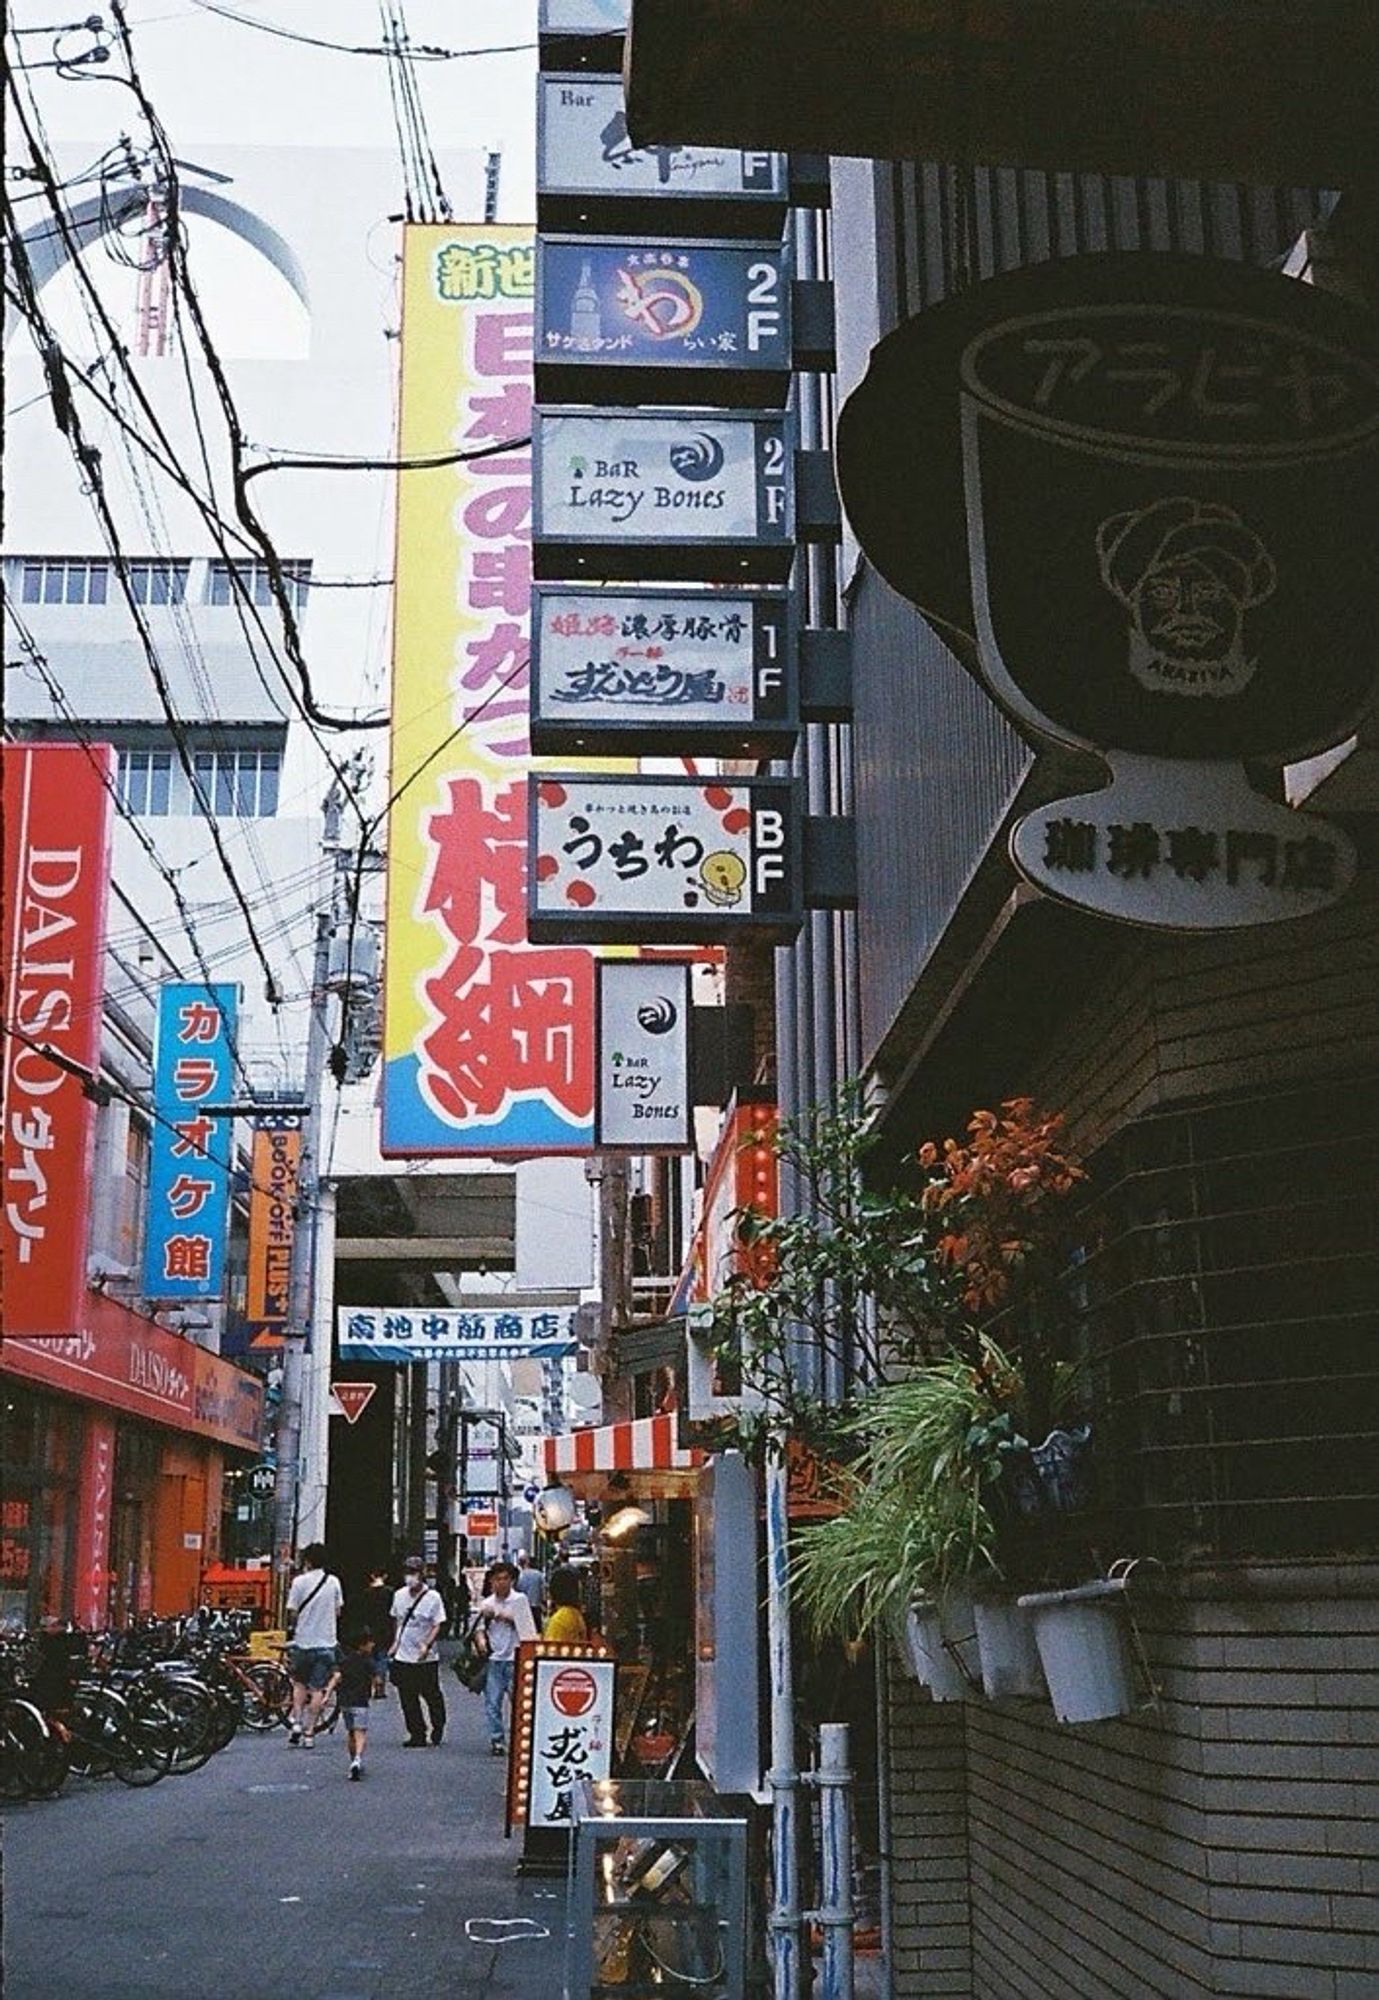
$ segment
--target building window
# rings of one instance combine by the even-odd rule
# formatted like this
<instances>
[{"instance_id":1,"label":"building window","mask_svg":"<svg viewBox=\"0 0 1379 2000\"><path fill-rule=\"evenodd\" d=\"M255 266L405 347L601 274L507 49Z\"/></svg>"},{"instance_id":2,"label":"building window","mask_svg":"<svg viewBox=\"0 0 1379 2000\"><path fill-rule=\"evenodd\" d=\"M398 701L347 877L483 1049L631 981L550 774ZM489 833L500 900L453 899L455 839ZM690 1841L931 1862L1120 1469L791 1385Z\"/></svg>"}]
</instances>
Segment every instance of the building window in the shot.
<instances>
[{"instance_id":1,"label":"building window","mask_svg":"<svg viewBox=\"0 0 1379 2000\"><path fill-rule=\"evenodd\" d=\"M173 752L169 750L121 750L118 756L117 783L122 803L133 815L161 817L171 814Z\"/></svg>"},{"instance_id":2,"label":"building window","mask_svg":"<svg viewBox=\"0 0 1379 2000\"><path fill-rule=\"evenodd\" d=\"M228 749L196 753L193 764L200 789L214 817L268 817L276 813L281 760L278 750L254 749Z\"/></svg>"},{"instance_id":3,"label":"building window","mask_svg":"<svg viewBox=\"0 0 1379 2000\"><path fill-rule=\"evenodd\" d=\"M179 605L185 602L190 566L188 561L165 561L137 559L126 562L129 592L136 603L143 605Z\"/></svg>"},{"instance_id":4,"label":"building window","mask_svg":"<svg viewBox=\"0 0 1379 2000\"><path fill-rule=\"evenodd\" d=\"M118 753L117 781L122 801L131 814L150 817L187 816L203 811L202 801L216 819L271 817L277 812L282 752L275 748L235 748L192 751L197 797L177 753L171 748L121 748Z\"/></svg>"},{"instance_id":5,"label":"building window","mask_svg":"<svg viewBox=\"0 0 1379 2000\"><path fill-rule=\"evenodd\" d=\"M20 597L24 604L106 604L110 578L110 563L101 560L26 558L23 563Z\"/></svg>"},{"instance_id":6,"label":"building window","mask_svg":"<svg viewBox=\"0 0 1379 2000\"><path fill-rule=\"evenodd\" d=\"M253 561L237 562L214 561L209 565L207 599L208 604L226 606L247 598L257 606L270 607L274 602L272 575L267 563ZM306 603L311 567L310 561L293 561L280 564L284 585L294 610L301 611Z\"/></svg>"}]
</instances>

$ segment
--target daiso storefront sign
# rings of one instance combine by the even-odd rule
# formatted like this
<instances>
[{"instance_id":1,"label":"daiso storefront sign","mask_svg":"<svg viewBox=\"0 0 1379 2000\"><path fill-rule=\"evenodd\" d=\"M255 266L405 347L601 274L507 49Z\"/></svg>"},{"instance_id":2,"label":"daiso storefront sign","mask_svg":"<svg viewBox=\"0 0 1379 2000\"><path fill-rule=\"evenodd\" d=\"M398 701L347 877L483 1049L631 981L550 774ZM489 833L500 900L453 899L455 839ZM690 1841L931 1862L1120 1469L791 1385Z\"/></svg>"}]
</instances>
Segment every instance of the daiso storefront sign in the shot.
<instances>
[{"instance_id":1,"label":"daiso storefront sign","mask_svg":"<svg viewBox=\"0 0 1379 2000\"><path fill-rule=\"evenodd\" d=\"M4 840L3 919L4 982L2 1263L6 1333L12 1336L70 1336L79 1324L84 1295L94 1106L81 1077L99 1069L113 753L106 748L6 743L3 747Z\"/></svg>"}]
</instances>

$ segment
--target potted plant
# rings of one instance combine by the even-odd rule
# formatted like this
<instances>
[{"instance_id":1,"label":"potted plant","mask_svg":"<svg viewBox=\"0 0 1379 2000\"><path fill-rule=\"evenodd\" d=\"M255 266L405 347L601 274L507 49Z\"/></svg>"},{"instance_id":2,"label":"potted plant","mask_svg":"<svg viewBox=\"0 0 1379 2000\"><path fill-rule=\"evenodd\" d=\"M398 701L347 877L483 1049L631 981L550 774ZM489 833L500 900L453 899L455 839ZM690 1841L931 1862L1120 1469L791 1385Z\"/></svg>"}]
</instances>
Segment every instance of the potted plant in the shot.
<instances>
[{"instance_id":1,"label":"potted plant","mask_svg":"<svg viewBox=\"0 0 1379 2000\"><path fill-rule=\"evenodd\" d=\"M781 1130L777 1149L789 1160L804 1198L790 1217L739 1216L738 1231L764 1278L728 1286L713 1305L714 1336L742 1373L764 1437L763 1410L833 1463L837 1513L797 1533L793 1571L797 1600L816 1635L851 1639L879 1626L893 1633L905 1664L941 1698L957 1698L980 1680L992 1697L1043 1692L1035 1617L1020 1597L1083 1582L1092 1563L1075 1530L1089 1496L1091 1429L1082 1414L1061 1277L1067 1259L1065 1203L1085 1177L1063 1141L1061 1121L1022 1097L973 1115L964 1140L925 1145L916 1156L917 1182L880 1192L867 1188L862 1168L869 1139L856 1097L846 1092L836 1107ZM871 1384L839 1404L820 1395L800 1355L847 1362Z\"/></svg>"}]
</instances>

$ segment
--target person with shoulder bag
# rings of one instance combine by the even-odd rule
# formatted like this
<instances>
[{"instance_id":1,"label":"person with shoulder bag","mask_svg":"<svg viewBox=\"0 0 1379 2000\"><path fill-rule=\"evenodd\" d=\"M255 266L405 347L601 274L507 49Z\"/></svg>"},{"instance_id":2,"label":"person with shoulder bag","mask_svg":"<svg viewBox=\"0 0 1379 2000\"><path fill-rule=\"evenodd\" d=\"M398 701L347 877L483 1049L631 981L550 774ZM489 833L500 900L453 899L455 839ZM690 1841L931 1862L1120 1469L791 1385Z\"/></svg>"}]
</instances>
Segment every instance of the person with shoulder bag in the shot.
<instances>
[{"instance_id":1,"label":"person with shoulder bag","mask_svg":"<svg viewBox=\"0 0 1379 2000\"><path fill-rule=\"evenodd\" d=\"M429 1745L438 1747L444 1736L447 1713L439 1678L439 1664L435 1649L447 1615L441 1594L426 1582L424 1560L414 1555L404 1563L405 1582L393 1598L394 1639L390 1648L391 1678L397 1689L407 1730L404 1747L427 1747L428 1739L422 1712L424 1703L430 1725Z\"/></svg>"},{"instance_id":2,"label":"person with shoulder bag","mask_svg":"<svg viewBox=\"0 0 1379 2000\"><path fill-rule=\"evenodd\" d=\"M343 1605L343 1590L339 1581L326 1567L327 1553L323 1545L315 1542L302 1550L302 1568L290 1588L286 1609L289 1644L286 1663L293 1683L288 1739L289 1746L313 1747L317 1722L327 1686L335 1670L338 1639L338 1618Z\"/></svg>"}]
</instances>

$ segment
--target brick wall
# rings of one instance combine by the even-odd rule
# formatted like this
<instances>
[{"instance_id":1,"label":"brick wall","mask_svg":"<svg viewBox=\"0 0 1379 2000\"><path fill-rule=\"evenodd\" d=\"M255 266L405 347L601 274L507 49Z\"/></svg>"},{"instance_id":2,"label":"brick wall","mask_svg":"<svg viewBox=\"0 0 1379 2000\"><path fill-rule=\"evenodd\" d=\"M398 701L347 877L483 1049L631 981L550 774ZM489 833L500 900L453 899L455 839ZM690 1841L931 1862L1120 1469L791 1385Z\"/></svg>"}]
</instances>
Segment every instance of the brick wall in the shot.
<instances>
[{"instance_id":1,"label":"brick wall","mask_svg":"<svg viewBox=\"0 0 1379 2000\"><path fill-rule=\"evenodd\" d=\"M1148 2000L1223 1995L1275 2000L1373 2000L1379 1993L1379 1565L1313 1565L1186 1577L1137 1594L1137 1619L1161 1694L1159 1706L1114 1722L1068 1729L1040 1703L934 1705L910 1683L892 1679L889 1712L892 1806L891 1946L894 2000L949 1995L979 2000Z\"/></svg>"}]
</instances>

